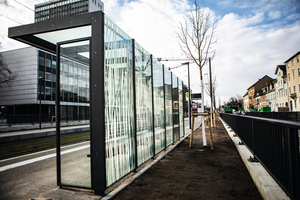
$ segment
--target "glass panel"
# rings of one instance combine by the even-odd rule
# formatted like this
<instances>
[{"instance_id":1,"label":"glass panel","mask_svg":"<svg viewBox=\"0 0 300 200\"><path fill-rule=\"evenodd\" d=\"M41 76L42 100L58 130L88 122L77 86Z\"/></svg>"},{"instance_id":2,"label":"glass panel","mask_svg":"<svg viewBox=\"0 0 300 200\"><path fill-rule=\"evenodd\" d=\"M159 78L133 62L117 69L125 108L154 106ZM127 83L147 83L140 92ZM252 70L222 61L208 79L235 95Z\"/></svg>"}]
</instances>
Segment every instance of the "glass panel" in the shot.
<instances>
[{"instance_id":1,"label":"glass panel","mask_svg":"<svg viewBox=\"0 0 300 200\"><path fill-rule=\"evenodd\" d=\"M132 39L127 35L109 19L105 17L104 37L105 45L105 102L105 121L106 125L105 129L106 137L106 174L107 186L111 185L135 168L134 152L135 136L134 124L133 85L132 50ZM125 58L123 62L116 62L121 59Z\"/></svg>"},{"instance_id":2,"label":"glass panel","mask_svg":"<svg viewBox=\"0 0 300 200\"><path fill-rule=\"evenodd\" d=\"M165 126L164 105L164 94L163 71L163 67L161 63L156 60L158 59L153 58L153 82L154 112L154 123L155 131L154 129L155 137L155 152L156 154L163 150L165 147Z\"/></svg>"},{"instance_id":3,"label":"glass panel","mask_svg":"<svg viewBox=\"0 0 300 200\"><path fill-rule=\"evenodd\" d=\"M67 29L56 31L49 32L45 33L35 34L34 36L49 42L53 44L56 44L60 42L73 40L81 38L84 38L91 37L91 25L87 25L89 26L84 26L80 27ZM83 52L81 51L80 51L81 53Z\"/></svg>"},{"instance_id":4,"label":"glass panel","mask_svg":"<svg viewBox=\"0 0 300 200\"><path fill-rule=\"evenodd\" d=\"M60 98L64 102L61 102L61 118L60 125L62 129L65 126L85 125L84 129L89 129L89 104L85 104L77 102L75 105L73 102L74 96L73 84L74 86L74 80L77 78L74 73L74 67L81 61L81 65L89 69L89 59L81 59L81 55L76 55L81 52L89 52L89 41L82 42L77 42L61 45L60 48L61 53L60 56L60 84L61 89ZM60 135L61 147L61 152L60 156L61 164L61 183L64 184L86 187L91 187L91 171L90 158L86 156L90 153L90 142L85 141L91 137L89 131L82 133L82 128L77 130L74 126L73 133L69 134ZM77 143L71 147L64 146L64 141L69 140L75 137L84 137L84 142ZM89 79L88 75L85 79Z\"/></svg>"},{"instance_id":5,"label":"glass panel","mask_svg":"<svg viewBox=\"0 0 300 200\"><path fill-rule=\"evenodd\" d=\"M172 81L171 72L165 68L165 103L166 121L166 145L168 146L172 144L173 142L173 121L172 100Z\"/></svg>"},{"instance_id":6,"label":"glass panel","mask_svg":"<svg viewBox=\"0 0 300 200\"><path fill-rule=\"evenodd\" d=\"M179 116L180 132L180 136L181 138L184 134L184 125L183 110L183 89L182 84L183 84L181 80L179 80L179 86L178 84L179 94Z\"/></svg>"},{"instance_id":7,"label":"glass panel","mask_svg":"<svg viewBox=\"0 0 300 200\"><path fill-rule=\"evenodd\" d=\"M143 48L137 43L135 43L135 78L136 96L135 94L136 102L136 123L137 131L136 129L137 135L137 151L138 153L137 158L137 162L139 166L154 156L153 147L153 130L152 99L152 88L151 67L151 63L150 54Z\"/></svg>"},{"instance_id":8,"label":"glass panel","mask_svg":"<svg viewBox=\"0 0 300 200\"><path fill-rule=\"evenodd\" d=\"M173 128L174 141L178 140L179 138L179 112L178 95L178 79L173 73L172 76L172 83L173 89L172 87L173 103L173 118L174 130Z\"/></svg>"}]
</instances>

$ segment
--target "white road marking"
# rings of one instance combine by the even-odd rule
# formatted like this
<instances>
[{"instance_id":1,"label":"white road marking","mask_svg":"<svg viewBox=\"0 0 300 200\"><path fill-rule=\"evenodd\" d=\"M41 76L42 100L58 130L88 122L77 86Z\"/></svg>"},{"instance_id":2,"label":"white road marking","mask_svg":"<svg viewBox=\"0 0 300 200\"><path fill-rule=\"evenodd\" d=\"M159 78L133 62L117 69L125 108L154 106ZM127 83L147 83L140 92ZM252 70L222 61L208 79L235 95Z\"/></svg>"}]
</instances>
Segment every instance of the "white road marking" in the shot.
<instances>
[{"instance_id":1,"label":"white road marking","mask_svg":"<svg viewBox=\"0 0 300 200\"><path fill-rule=\"evenodd\" d=\"M1 167L0 168L0 172L10 169L11 169L22 166L36 162L47 159L51 158L56 156L56 153L52 154L51 154L43 156L36 158L31 159L24 161L9 165ZM61 152L62 155L65 154L81 150L90 147L90 145L87 145L83 146L67 150Z\"/></svg>"}]
</instances>

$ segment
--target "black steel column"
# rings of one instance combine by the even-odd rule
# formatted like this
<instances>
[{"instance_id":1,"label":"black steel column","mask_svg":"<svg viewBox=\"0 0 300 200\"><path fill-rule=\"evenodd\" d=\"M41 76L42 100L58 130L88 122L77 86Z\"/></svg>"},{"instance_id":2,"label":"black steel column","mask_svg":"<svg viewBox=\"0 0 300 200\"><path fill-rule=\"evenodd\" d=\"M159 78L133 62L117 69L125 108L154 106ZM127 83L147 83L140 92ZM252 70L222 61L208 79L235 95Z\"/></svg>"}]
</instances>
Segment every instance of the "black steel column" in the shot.
<instances>
[{"instance_id":1,"label":"black steel column","mask_svg":"<svg viewBox=\"0 0 300 200\"><path fill-rule=\"evenodd\" d=\"M56 159L57 181L57 185L60 185L61 181L61 171L60 152L61 154L60 147L60 122L61 118L60 111L61 113L60 102L60 55L60 46L58 45L57 44L56 49L57 54L56 57L57 68L56 75L56 116Z\"/></svg>"},{"instance_id":2,"label":"black steel column","mask_svg":"<svg viewBox=\"0 0 300 200\"><path fill-rule=\"evenodd\" d=\"M104 12L99 18L95 18L92 22L92 38L90 44L90 111L91 150L91 166L92 188L97 195L103 195L106 188L106 160L105 151L106 147L105 142L105 78L104 37Z\"/></svg>"},{"instance_id":3,"label":"black steel column","mask_svg":"<svg viewBox=\"0 0 300 200\"><path fill-rule=\"evenodd\" d=\"M180 118L179 115L180 117L179 113L180 111L179 106L180 108L179 104L180 106L179 101L179 79L177 76L177 98L178 102L177 100L178 106L178 137L177 141L180 137Z\"/></svg>"},{"instance_id":4,"label":"black steel column","mask_svg":"<svg viewBox=\"0 0 300 200\"><path fill-rule=\"evenodd\" d=\"M183 122L183 136L185 136L185 128L184 113L184 98L185 98L183 90L184 87L183 86L184 85L183 82L184 81L181 82L182 86L182 96L183 96L182 101L183 106L182 109L182 116L183 120L182 118Z\"/></svg>"},{"instance_id":5,"label":"black steel column","mask_svg":"<svg viewBox=\"0 0 300 200\"><path fill-rule=\"evenodd\" d=\"M134 171L136 171L138 164L137 158L138 159L137 153L138 155L137 148L137 135L136 118L136 88L135 71L135 41L136 40L132 39L132 52L133 74L133 93L134 115L134 131L135 137L134 135L135 140L134 142L134 146L135 158L134 156L135 162L134 160L135 166Z\"/></svg>"},{"instance_id":6,"label":"black steel column","mask_svg":"<svg viewBox=\"0 0 300 200\"><path fill-rule=\"evenodd\" d=\"M174 130L174 123L175 119L174 121L174 115L173 110L174 112L173 108L174 110L174 106L173 91L173 74L171 71L171 86L172 100L172 115L173 129L173 139L172 144L174 144L174 137L175 139L174 135L175 131Z\"/></svg>"},{"instance_id":7,"label":"black steel column","mask_svg":"<svg viewBox=\"0 0 300 200\"><path fill-rule=\"evenodd\" d=\"M153 56L151 53L150 57L151 67L151 75L152 83L151 81L152 93L152 119L153 135L153 153L154 151L153 158L155 155L155 123L154 119L155 121L154 116L154 93L153 84L154 86L153 81L154 81L153 78L154 77L153 74Z\"/></svg>"}]
</instances>

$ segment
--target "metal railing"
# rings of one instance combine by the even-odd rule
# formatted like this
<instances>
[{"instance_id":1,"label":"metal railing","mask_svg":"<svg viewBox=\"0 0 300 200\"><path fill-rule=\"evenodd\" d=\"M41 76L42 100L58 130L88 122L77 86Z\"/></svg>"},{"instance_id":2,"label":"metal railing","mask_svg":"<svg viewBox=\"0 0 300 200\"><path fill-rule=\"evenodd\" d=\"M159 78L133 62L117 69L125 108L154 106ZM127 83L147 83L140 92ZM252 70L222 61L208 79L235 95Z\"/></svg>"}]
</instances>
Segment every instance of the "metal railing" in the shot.
<instances>
[{"instance_id":1,"label":"metal railing","mask_svg":"<svg viewBox=\"0 0 300 200\"><path fill-rule=\"evenodd\" d=\"M300 112L246 112L246 115L260 117L275 119L284 120L300 122Z\"/></svg>"},{"instance_id":2,"label":"metal railing","mask_svg":"<svg viewBox=\"0 0 300 200\"><path fill-rule=\"evenodd\" d=\"M300 149L299 145L300 141L300 123L274 119L262 118L249 116L220 113L220 117L225 121L238 136L243 144L245 144L254 156L252 160L258 160L275 180L287 194L292 199L300 199Z\"/></svg>"}]
</instances>

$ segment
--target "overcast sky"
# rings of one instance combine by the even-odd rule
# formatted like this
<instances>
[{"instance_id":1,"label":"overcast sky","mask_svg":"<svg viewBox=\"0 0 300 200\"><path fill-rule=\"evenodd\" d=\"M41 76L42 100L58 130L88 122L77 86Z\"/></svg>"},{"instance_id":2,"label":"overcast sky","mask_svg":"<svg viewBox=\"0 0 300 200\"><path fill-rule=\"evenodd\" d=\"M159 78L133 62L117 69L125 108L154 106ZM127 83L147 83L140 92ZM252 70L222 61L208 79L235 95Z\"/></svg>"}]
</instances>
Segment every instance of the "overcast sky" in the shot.
<instances>
[{"instance_id":1,"label":"overcast sky","mask_svg":"<svg viewBox=\"0 0 300 200\"><path fill-rule=\"evenodd\" d=\"M221 98L221 102L227 101L231 96L244 95L249 87L265 75L275 78L275 72L276 66L282 64L289 58L300 50L300 0L226 0L222 1L214 0L197 0L201 7L211 12L214 20L218 20L215 38L219 40L213 47L217 51L216 56L212 63L213 70L216 74L218 83L216 93L217 99ZM179 47L176 33L179 23L183 18L188 16L193 5L193 1L183 0L127 0L123 1L111 0L103 0L105 14L156 58L184 57ZM34 4L45 2L45 0L0 0L0 37L3 51L24 47L26 45L7 38L7 28L34 22ZM191 87L194 93L200 92L199 70L194 63L190 66L191 74ZM171 70L187 84L186 66ZM184 61L174 62L163 62L167 68L178 66ZM204 73L208 72L208 66L204 66ZM204 101L209 101L207 94Z\"/></svg>"}]
</instances>

